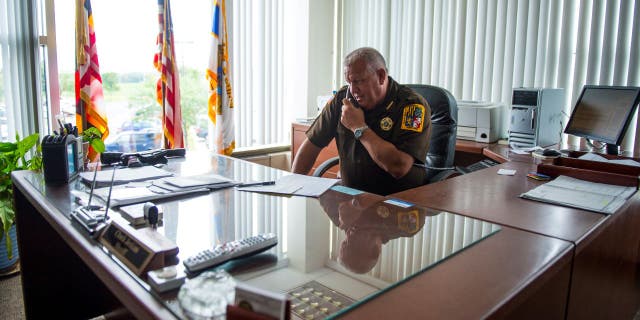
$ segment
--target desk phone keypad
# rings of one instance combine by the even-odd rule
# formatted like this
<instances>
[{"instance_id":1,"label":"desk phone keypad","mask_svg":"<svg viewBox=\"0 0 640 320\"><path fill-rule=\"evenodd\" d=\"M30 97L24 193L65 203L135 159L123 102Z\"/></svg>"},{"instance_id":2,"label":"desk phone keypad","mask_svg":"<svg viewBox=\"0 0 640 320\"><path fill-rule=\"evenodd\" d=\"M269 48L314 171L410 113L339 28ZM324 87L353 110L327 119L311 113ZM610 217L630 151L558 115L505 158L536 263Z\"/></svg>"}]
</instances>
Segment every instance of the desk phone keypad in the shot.
<instances>
[{"instance_id":1,"label":"desk phone keypad","mask_svg":"<svg viewBox=\"0 0 640 320\"><path fill-rule=\"evenodd\" d=\"M189 272L197 272L223 263L233 259L236 259L262 252L276 245L277 243L277 236L271 233L254 236L240 240L237 240L220 244L211 249L204 250L193 256L186 259L183 263Z\"/></svg>"},{"instance_id":2,"label":"desk phone keypad","mask_svg":"<svg viewBox=\"0 0 640 320\"><path fill-rule=\"evenodd\" d=\"M470 165L466 167L461 167L460 170L464 173L468 173L487 168L497 165L500 163L491 160L489 159L485 159L480 161L479 161Z\"/></svg>"}]
</instances>

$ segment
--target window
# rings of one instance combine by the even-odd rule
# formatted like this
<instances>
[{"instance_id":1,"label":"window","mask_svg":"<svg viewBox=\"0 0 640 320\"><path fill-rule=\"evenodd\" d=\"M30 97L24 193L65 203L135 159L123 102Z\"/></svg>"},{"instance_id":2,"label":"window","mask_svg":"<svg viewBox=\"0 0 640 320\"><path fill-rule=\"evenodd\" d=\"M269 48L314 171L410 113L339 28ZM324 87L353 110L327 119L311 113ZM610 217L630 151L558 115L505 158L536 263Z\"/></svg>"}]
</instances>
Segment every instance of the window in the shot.
<instances>
[{"instance_id":1,"label":"window","mask_svg":"<svg viewBox=\"0 0 640 320\"><path fill-rule=\"evenodd\" d=\"M282 53L286 48L283 38L285 33L284 26L290 19L283 18L285 0L256 4L250 1L227 1L227 22L230 32L231 75L235 106L234 114L236 147L256 147L269 144L289 143L291 110L295 106L287 106L284 101L285 82L283 72L285 63ZM155 42L158 31L158 16L157 3L153 1L93 0L92 5L97 47L110 133L108 144L127 126L135 132L151 123L155 126L151 128L160 130L160 108L155 99L155 85L160 73L153 68L153 57L157 49ZM172 1L171 6L175 39L176 57L180 74L181 103L187 148L206 148L205 141L212 142L213 135L207 133L213 128L207 115L208 87L205 76L210 50L209 34L211 27L212 13L211 2L202 1L198 2ZM57 59L60 87L60 108L69 122L75 114L74 74L75 68L75 5L73 1L55 0L55 30L57 45ZM293 47L295 42L287 45Z\"/></svg>"}]
</instances>

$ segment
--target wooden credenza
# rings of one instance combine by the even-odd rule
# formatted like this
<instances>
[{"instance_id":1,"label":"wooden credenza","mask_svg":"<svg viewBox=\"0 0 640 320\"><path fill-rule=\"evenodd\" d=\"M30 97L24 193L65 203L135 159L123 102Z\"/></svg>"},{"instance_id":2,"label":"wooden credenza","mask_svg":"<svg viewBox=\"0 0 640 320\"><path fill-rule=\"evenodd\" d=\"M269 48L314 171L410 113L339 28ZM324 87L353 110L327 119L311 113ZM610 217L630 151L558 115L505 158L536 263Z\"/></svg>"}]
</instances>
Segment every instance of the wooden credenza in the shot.
<instances>
[{"instance_id":1,"label":"wooden credenza","mask_svg":"<svg viewBox=\"0 0 640 320\"><path fill-rule=\"evenodd\" d=\"M299 148L306 138L306 132L311 124L305 123L292 123L292 135L291 133L292 141L292 151L291 160L293 164L293 162L297 153ZM329 159L338 155L336 144L333 139L327 147L323 148L316 161L313 165L311 172L312 172L321 164L325 161ZM335 166L325 173L324 177L332 178L336 178L339 171L339 166Z\"/></svg>"}]
</instances>

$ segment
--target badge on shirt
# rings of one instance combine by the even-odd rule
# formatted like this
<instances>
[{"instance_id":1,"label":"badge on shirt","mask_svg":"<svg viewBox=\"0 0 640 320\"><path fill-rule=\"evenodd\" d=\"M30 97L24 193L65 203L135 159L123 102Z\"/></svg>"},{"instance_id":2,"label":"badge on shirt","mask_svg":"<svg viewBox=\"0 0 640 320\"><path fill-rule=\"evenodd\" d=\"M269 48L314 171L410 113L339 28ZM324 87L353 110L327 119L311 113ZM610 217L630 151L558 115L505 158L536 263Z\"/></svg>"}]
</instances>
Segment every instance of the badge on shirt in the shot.
<instances>
[{"instance_id":1,"label":"badge on shirt","mask_svg":"<svg viewBox=\"0 0 640 320\"><path fill-rule=\"evenodd\" d=\"M402 212L398 213L398 225L399 229L409 233L416 233L419 229L419 212L416 210L412 210L408 212Z\"/></svg>"},{"instance_id":2,"label":"badge on shirt","mask_svg":"<svg viewBox=\"0 0 640 320\"><path fill-rule=\"evenodd\" d=\"M390 209L384 206L378 206L376 209L376 213L382 218L388 218L390 214Z\"/></svg>"},{"instance_id":3,"label":"badge on shirt","mask_svg":"<svg viewBox=\"0 0 640 320\"><path fill-rule=\"evenodd\" d=\"M425 112L425 106L418 104L412 104L404 107L403 112L402 122L401 129L414 131L418 132L422 132L423 128Z\"/></svg>"},{"instance_id":4,"label":"badge on shirt","mask_svg":"<svg viewBox=\"0 0 640 320\"><path fill-rule=\"evenodd\" d=\"M380 128L384 131L388 131L392 128L393 124L393 120L390 117L386 117L380 120Z\"/></svg>"}]
</instances>

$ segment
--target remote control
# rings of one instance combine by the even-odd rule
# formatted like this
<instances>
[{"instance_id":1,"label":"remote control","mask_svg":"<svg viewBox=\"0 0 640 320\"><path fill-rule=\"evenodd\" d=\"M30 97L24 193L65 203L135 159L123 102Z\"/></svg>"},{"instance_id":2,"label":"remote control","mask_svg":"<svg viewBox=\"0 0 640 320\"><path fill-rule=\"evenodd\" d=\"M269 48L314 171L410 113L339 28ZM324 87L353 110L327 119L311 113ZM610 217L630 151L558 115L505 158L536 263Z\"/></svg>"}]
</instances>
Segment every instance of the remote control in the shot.
<instances>
[{"instance_id":1,"label":"remote control","mask_svg":"<svg viewBox=\"0 0 640 320\"><path fill-rule=\"evenodd\" d=\"M230 260L244 257L264 251L276 245L278 240L276 235L272 233L266 233L239 240L224 243L216 246L212 249L208 249L198 253L194 256L187 258L183 263L187 270L192 273L217 265L221 264Z\"/></svg>"}]
</instances>

